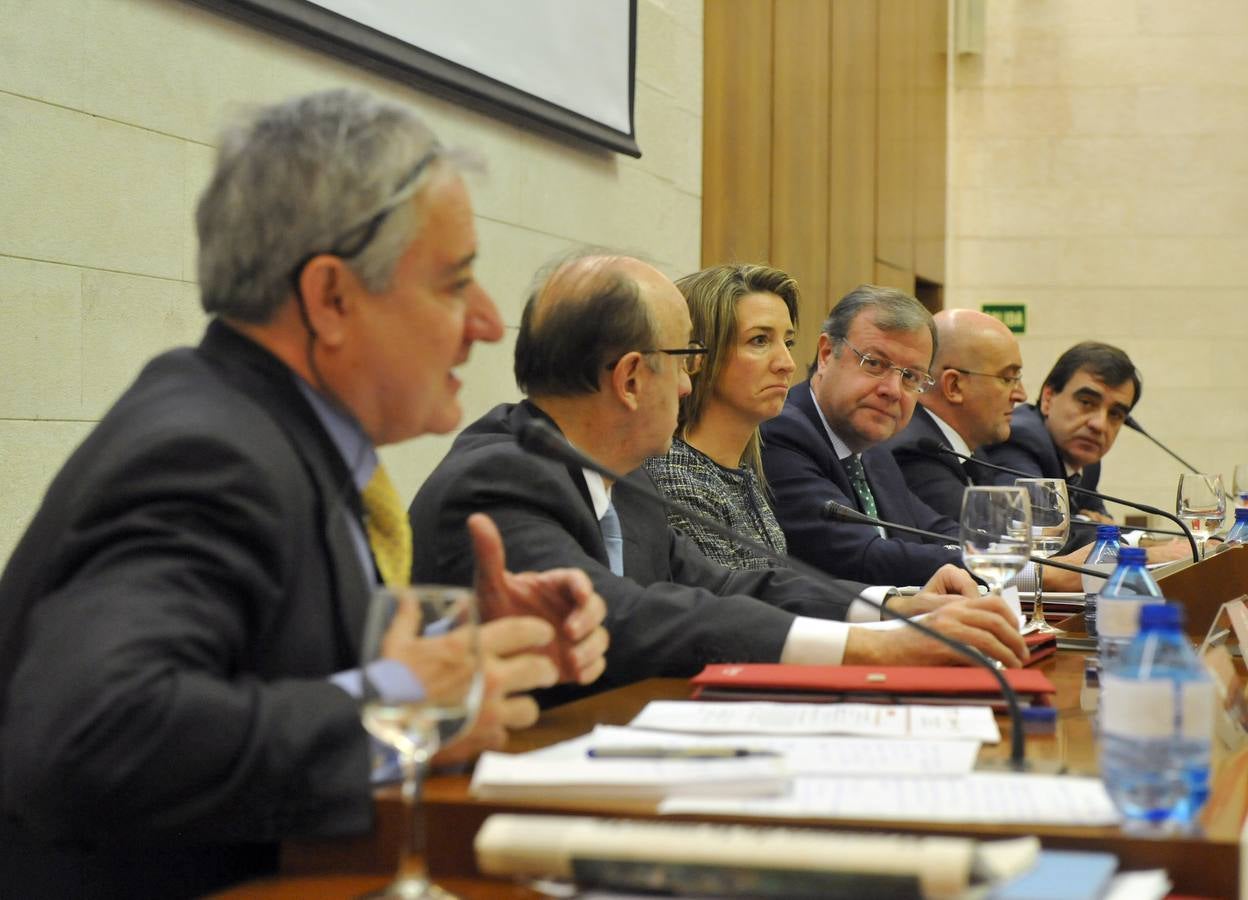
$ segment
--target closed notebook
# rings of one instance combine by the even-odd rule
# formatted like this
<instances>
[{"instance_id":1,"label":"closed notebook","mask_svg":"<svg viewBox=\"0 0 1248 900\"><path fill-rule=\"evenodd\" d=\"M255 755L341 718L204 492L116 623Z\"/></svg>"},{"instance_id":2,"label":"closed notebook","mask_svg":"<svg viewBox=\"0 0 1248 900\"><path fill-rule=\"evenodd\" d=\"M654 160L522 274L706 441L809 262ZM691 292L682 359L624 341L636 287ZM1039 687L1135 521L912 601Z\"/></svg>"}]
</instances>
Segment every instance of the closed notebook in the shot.
<instances>
[{"instance_id":1,"label":"closed notebook","mask_svg":"<svg viewBox=\"0 0 1248 900\"><path fill-rule=\"evenodd\" d=\"M881 702L970 705L983 704L1004 709L1000 687L994 677L984 669L965 667L838 666L770 664L718 664L708 666L692 679L694 700L785 700L807 702ZM1024 669L1000 671L1025 706L1050 706L1057 689L1042 672Z\"/></svg>"}]
</instances>

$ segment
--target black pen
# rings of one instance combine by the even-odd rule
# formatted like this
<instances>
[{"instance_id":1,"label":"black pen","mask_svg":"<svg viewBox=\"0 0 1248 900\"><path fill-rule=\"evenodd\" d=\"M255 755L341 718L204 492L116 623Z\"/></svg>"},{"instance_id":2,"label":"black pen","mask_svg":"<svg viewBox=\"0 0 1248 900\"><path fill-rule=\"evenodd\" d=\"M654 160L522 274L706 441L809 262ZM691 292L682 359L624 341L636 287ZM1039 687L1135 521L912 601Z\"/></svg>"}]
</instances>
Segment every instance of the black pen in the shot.
<instances>
[{"instance_id":1,"label":"black pen","mask_svg":"<svg viewBox=\"0 0 1248 900\"><path fill-rule=\"evenodd\" d=\"M588 757L602 759L675 759L698 760L728 759L750 757L775 757L780 755L777 751L739 747L715 746L665 747L655 746L609 746L588 749Z\"/></svg>"}]
</instances>

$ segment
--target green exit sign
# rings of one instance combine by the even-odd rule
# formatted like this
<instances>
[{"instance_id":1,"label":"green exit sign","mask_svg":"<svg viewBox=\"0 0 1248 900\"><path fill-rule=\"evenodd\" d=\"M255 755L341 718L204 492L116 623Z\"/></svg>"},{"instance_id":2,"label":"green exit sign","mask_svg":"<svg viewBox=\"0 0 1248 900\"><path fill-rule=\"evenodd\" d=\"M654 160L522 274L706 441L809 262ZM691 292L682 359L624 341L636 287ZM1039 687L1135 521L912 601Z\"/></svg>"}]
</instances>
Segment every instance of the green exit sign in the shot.
<instances>
[{"instance_id":1,"label":"green exit sign","mask_svg":"<svg viewBox=\"0 0 1248 900\"><path fill-rule=\"evenodd\" d=\"M1026 334L1026 309L1025 304L981 304L981 311L998 319L1006 325L1010 331L1016 334Z\"/></svg>"}]
</instances>

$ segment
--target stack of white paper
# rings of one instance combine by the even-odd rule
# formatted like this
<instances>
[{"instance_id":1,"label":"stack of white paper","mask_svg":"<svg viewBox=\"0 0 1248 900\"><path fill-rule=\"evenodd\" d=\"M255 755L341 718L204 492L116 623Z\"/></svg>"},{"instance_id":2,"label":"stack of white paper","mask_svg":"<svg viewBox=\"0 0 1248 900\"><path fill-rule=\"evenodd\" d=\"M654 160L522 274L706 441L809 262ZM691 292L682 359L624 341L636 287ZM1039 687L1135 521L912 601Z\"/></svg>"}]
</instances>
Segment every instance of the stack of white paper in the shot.
<instances>
[{"instance_id":1,"label":"stack of white paper","mask_svg":"<svg viewBox=\"0 0 1248 900\"><path fill-rule=\"evenodd\" d=\"M690 735L625 727L600 725L584 736L547 747L527 755L567 760L586 758L591 749L640 747L660 749L737 748L774 754L784 759L789 772L794 775L813 775L878 774L882 773L964 775L973 769L980 745L977 741L903 740L855 737L783 736L744 734Z\"/></svg>"},{"instance_id":2,"label":"stack of white paper","mask_svg":"<svg viewBox=\"0 0 1248 900\"><path fill-rule=\"evenodd\" d=\"M1046 825L1073 825L1094 826L1115 824L1121 819L1098 778L1029 774L977 772L959 777L895 776L867 777L800 776L785 795L771 798L734 799L730 798L673 799L660 805L660 812L843 819Z\"/></svg>"},{"instance_id":3,"label":"stack of white paper","mask_svg":"<svg viewBox=\"0 0 1248 900\"><path fill-rule=\"evenodd\" d=\"M865 703L812 703L752 702L712 703L692 701L653 701L629 724L635 728L702 734L847 735L938 740L968 740L996 743L1000 741L1000 731L990 708L983 706L896 705Z\"/></svg>"},{"instance_id":4,"label":"stack of white paper","mask_svg":"<svg viewBox=\"0 0 1248 900\"><path fill-rule=\"evenodd\" d=\"M522 754L484 753L477 763L470 788L472 796L491 800L576 798L645 800L694 795L726 796L739 799L751 796L782 794L790 785L790 774L783 758L778 756L755 756L736 759L593 759L584 754L570 758L540 754Z\"/></svg>"}]
</instances>

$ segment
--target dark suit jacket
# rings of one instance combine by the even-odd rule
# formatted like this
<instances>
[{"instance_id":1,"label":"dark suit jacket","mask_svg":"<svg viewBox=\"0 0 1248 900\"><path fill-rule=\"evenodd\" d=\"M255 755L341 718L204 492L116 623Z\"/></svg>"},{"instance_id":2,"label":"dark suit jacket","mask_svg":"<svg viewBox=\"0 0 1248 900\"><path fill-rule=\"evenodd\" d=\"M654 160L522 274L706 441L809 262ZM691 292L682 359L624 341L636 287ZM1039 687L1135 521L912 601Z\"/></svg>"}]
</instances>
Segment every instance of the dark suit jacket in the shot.
<instances>
[{"instance_id":1,"label":"dark suit jacket","mask_svg":"<svg viewBox=\"0 0 1248 900\"><path fill-rule=\"evenodd\" d=\"M1067 479L1066 470L1057 447L1037 406L1032 403L1016 406L1012 414L1010 438L1001 443L981 448L980 452L989 462L1030 473L1037 477ZM1087 509L1108 515L1104 502L1097 497L1071 492L1070 497L1072 511ZM1095 525L1072 526L1071 536L1063 552L1085 545L1095 538ZM1097 490L1101 466L1099 462L1083 468L1079 486L1089 490ZM984 483L1013 484L1015 475L996 472L979 467L991 480Z\"/></svg>"},{"instance_id":2,"label":"dark suit jacket","mask_svg":"<svg viewBox=\"0 0 1248 900\"><path fill-rule=\"evenodd\" d=\"M933 510L955 522L960 520L963 494L966 486L972 483L970 475L956 456L933 456L919 450L917 445L926 440L934 440L942 446L952 449L949 442L932 416L921 405L917 405L913 416L906 428L882 445L891 452L910 490Z\"/></svg>"},{"instance_id":3,"label":"dark suit jacket","mask_svg":"<svg viewBox=\"0 0 1248 900\"><path fill-rule=\"evenodd\" d=\"M371 820L369 746L354 701L325 677L355 664L366 599L366 582L347 527L358 499L345 466L282 362L227 327L214 322L198 348L172 351L152 360L58 474L0 580L0 889L8 897L193 897L232 882L275 870L281 837L366 830Z\"/></svg>"},{"instance_id":4,"label":"dark suit jacket","mask_svg":"<svg viewBox=\"0 0 1248 900\"><path fill-rule=\"evenodd\" d=\"M884 538L871 526L835 522L822 519L821 510L830 499L861 510L861 506L820 419L807 381L792 387L782 414L762 425L764 470L776 500L775 510L793 554L833 574L872 583L902 585L924 584L943 563L961 563L959 551L928 539L901 533ZM879 517L896 523L949 535L951 543L958 543L959 525L934 511L911 493L891 453L881 446L862 453L862 462L877 505Z\"/></svg>"},{"instance_id":5,"label":"dark suit jacket","mask_svg":"<svg viewBox=\"0 0 1248 900\"><path fill-rule=\"evenodd\" d=\"M625 577L611 574L599 526L580 470L529 454L515 443L514 436L525 422L544 415L528 402L496 407L464 431L418 493L410 509L414 533L425 536L414 548L414 578L467 585L474 571L465 528L466 517L477 510L490 514L502 533L509 568L534 570L570 565L585 570L606 602L611 640L605 675L591 687L560 687L542 697L546 704L656 676L690 676L712 662L777 662L796 613L843 620L849 602L864 586L846 583L835 597L829 588L782 569L731 571L707 560L692 542L670 529L662 505L629 489L632 484L652 493L657 489L642 467L613 488L612 499L622 524Z\"/></svg>"}]
</instances>

